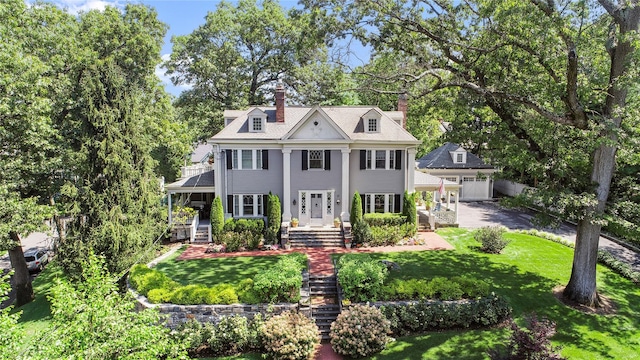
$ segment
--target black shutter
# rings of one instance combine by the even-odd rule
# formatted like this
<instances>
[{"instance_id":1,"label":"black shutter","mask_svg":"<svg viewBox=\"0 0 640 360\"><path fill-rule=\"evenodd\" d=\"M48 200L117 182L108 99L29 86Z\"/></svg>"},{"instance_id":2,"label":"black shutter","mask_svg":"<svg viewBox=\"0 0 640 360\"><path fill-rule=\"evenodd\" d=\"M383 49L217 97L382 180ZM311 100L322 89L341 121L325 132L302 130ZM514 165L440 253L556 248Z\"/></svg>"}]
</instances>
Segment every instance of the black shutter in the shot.
<instances>
[{"instance_id":1,"label":"black shutter","mask_svg":"<svg viewBox=\"0 0 640 360\"><path fill-rule=\"evenodd\" d=\"M262 150L262 169L267 170L268 170L268 150Z\"/></svg>"},{"instance_id":2,"label":"black shutter","mask_svg":"<svg viewBox=\"0 0 640 360\"><path fill-rule=\"evenodd\" d=\"M400 213L401 211L401 195L399 194L394 194L394 210L392 210L396 213Z\"/></svg>"},{"instance_id":3,"label":"black shutter","mask_svg":"<svg viewBox=\"0 0 640 360\"><path fill-rule=\"evenodd\" d=\"M331 150L325 150L324 155L324 159L325 165L324 170L330 170L331 166L330 164L331 154Z\"/></svg>"},{"instance_id":4,"label":"black shutter","mask_svg":"<svg viewBox=\"0 0 640 360\"><path fill-rule=\"evenodd\" d=\"M302 150L302 170L308 170L308 151L306 150Z\"/></svg>"},{"instance_id":5,"label":"black shutter","mask_svg":"<svg viewBox=\"0 0 640 360\"><path fill-rule=\"evenodd\" d=\"M402 150L396 150L395 153L395 169L397 170L401 170L402 166Z\"/></svg>"},{"instance_id":6,"label":"black shutter","mask_svg":"<svg viewBox=\"0 0 640 360\"><path fill-rule=\"evenodd\" d=\"M226 165L227 169L232 169L232 150L228 150L230 149L226 150L225 149L226 155Z\"/></svg>"},{"instance_id":7,"label":"black shutter","mask_svg":"<svg viewBox=\"0 0 640 360\"><path fill-rule=\"evenodd\" d=\"M361 199L362 213L364 214L366 213L365 208L365 196L367 195L363 194L360 194Z\"/></svg>"},{"instance_id":8,"label":"black shutter","mask_svg":"<svg viewBox=\"0 0 640 360\"><path fill-rule=\"evenodd\" d=\"M360 150L360 170L362 170L366 169L366 150Z\"/></svg>"},{"instance_id":9,"label":"black shutter","mask_svg":"<svg viewBox=\"0 0 640 360\"><path fill-rule=\"evenodd\" d=\"M266 217L268 215L267 213L269 197L269 194L263 194L262 205L263 205L262 214L262 215Z\"/></svg>"},{"instance_id":10,"label":"black shutter","mask_svg":"<svg viewBox=\"0 0 640 360\"><path fill-rule=\"evenodd\" d=\"M233 195L227 195L227 213L229 213L233 214Z\"/></svg>"}]
</instances>

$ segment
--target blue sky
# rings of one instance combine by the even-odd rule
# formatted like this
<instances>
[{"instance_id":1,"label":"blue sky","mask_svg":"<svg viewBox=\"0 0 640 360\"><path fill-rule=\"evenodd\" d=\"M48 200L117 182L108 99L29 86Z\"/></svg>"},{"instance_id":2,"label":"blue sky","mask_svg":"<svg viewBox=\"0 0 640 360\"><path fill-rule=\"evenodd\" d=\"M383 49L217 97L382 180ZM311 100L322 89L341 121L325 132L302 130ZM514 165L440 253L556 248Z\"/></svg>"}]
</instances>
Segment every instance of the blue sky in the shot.
<instances>
[{"instance_id":1,"label":"blue sky","mask_svg":"<svg viewBox=\"0 0 640 360\"><path fill-rule=\"evenodd\" d=\"M140 0L136 1L116 0L48 0L52 2L74 14L84 11L95 10L101 10L109 5L122 8L126 3L142 3L150 6L156 9L159 19L168 25L169 27L161 54L166 60L171 52L171 37L175 35L185 35L190 33L196 28L204 23L205 14L210 11L215 11L221 0ZM158 68L156 72L163 82L167 91L176 96L187 87L176 87L172 85L170 79L164 75L164 71ZM298 5L298 0L285 0L280 2L281 6L286 9L294 7ZM368 51L364 50L361 46L357 46L356 50L364 61L368 60ZM230 1L228 2L234 3L237 1Z\"/></svg>"}]
</instances>

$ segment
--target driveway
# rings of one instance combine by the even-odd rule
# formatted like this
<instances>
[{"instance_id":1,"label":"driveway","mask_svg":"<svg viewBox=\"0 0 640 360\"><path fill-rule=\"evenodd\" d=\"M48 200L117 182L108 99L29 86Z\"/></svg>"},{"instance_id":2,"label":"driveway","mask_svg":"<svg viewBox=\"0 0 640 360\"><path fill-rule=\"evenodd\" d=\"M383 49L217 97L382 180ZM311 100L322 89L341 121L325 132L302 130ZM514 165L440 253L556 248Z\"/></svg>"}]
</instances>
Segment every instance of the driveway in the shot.
<instances>
[{"instance_id":1,"label":"driveway","mask_svg":"<svg viewBox=\"0 0 640 360\"><path fill-rule=\"evenodd\" d=\"M558 235L570 242L575 242L576 234L576 227L570 224L564 222L558 229L546 228L541 229L533 226L530 221L533 216L532 212L524 210L509 209L502 207L496 202L469 202L467 203L459 203L459 226L462 228L476 228L487 226L501 225L513 230L522 229L530 229L534 228ZM628 263L633 267L635 271L640 271L640 254L616 243L604 237L600 237L599 248L608 251L617 258Z\"/></svg>"},{"instance_id":2,"label":"driveway","mask_svg":"<svg viewBox=\"0 0 640 360\"><path fill-rule=\"evenodd\" d=\"M36 232L22 239L22 244L23 252L33 248L43 248L48 250L52 249L52 238L45 233L40 232ZM0 256L0 274L7 270L11 269L10 259L8 253L3 256Z\"/></svg>"}]
</instances>

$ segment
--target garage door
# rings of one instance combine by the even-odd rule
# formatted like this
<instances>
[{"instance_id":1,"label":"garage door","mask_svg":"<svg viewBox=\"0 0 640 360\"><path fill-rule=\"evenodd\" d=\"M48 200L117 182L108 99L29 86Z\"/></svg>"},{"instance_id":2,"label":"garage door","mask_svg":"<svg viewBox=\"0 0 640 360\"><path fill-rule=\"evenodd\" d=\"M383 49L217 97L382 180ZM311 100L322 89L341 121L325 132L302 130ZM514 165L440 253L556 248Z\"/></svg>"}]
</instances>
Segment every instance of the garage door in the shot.
<instances>
[{"instance_id":1,"label":"garage door","mask_svg":"<svg viewBox=\"0 0 640 360\"><path fill-rule=\"evenodd\" d=\"M489 199L487 192L489 178L481 179L474 177L468 177L466 176L462 178L462 195L460 199L471 200Z\"/></svg>"}]
</instances>

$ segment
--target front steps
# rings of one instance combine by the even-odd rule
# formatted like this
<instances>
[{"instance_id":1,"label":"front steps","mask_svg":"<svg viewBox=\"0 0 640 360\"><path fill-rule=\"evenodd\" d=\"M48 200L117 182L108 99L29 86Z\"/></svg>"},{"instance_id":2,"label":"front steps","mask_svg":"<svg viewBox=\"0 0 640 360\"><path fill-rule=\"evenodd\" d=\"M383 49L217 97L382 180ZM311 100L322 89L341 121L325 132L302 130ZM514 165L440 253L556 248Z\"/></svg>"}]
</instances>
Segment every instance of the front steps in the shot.
<instances>
[{"instance_id":1,"label":"front steps","mask_svg":"<svg viewBox=\"0 0 640 360\"><path fill-rule=\"evenodd\" d=\"M193 243L209 243L209 228L207 227L198 227L194 236L194 238Z\"/></svg>"},{"instance_id":2,"label":"front steps","mask_svg":"<svg viewBox=\"0 0 640 360\"><path fill-rule=\"evenodd\" d=\"M322 341L325 342L329 340L329 336L331 325L336 319L340 312L340 307L337 303L337 281L335 275L315 275L311 274L309 277L310 292L313 300L311 306L312 316L315 321L320 333Z\"/></svg>"},{"instance_id":3,"label":"front steps","mask_svg":"<svg viewBox=\"0 0 640 360\"><path fill-rule=\"evenodd\" d=\"M317 247L343 247L343 243L341 229L337 228L320 228L307 227L303 228L289 228L289 241L292 248Z\"/></svg>"}]
</instances>

